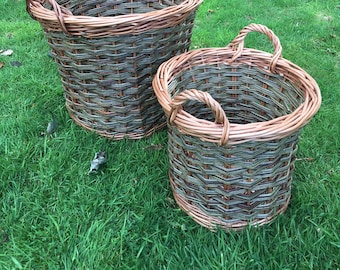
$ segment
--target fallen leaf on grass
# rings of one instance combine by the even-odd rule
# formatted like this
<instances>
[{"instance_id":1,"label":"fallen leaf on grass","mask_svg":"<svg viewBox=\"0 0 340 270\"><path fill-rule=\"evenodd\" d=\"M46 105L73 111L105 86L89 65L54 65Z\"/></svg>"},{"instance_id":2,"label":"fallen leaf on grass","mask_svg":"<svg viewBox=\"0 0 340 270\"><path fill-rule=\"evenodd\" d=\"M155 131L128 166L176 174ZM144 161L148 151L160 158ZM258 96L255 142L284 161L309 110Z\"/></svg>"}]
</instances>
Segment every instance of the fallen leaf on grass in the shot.
<instances>
[{"instance_id":1,"label":"fallen leaf on grass","mask_svg":"<svg viewBox=\"0 0 340 270\"><path fill-rule=\"evenodd\" d=\"M330 175L332 175L336 172L335 171L334 169L330 169L326 172Z\"/></svg>"},{"instance_id":2,"label":"fallen leaf on grass","mask_svg":"<svg viewBox=\"0 0 340 270\"><path fill-rule=\"evenodd\" d=\"M91 162L90 171L89 169L89 174L94 172L98 171L98 170L100 166L101 165L107 162L106 153L105 151L100 151L102 152L97 152L94 157L94 158Z\"/></svg>"},{"instance_id":3,"label":"fallen leaf on grass","mask_svg":"<svg viewBox=\"0 0 340 270\"><path fill-rule=\"evenodd\" d=\"M145 147L146 150L160 150L164 147L160 144L152 144L150 145Z\"/></svg>"},{"instance_id":4,"label":"fallen leaf on grass","mask_svg":"<svg viewBox=\"0 0 340 270\"><path fill-rule=\"evenodd\" d=\"M4 243L9 242L9 236L5 230L1 229L0 232L2 237L1 238L1 242Z\"/></svg>"},{"instance_id":5,"label":"fallen leaf on grass","mask_svg":"<svg viewBox=\"0 0 340 270\"><path fill-rule=\"evenodd\" d=\"M10 62L11 65L15 67L19 67L23 64L21 62L17 61L14 61Z\"/></svg>"},{"instance_id":6,"label":"fallen leaf on grass","mask_svg":"<svg viewBox=\"0 0 340 270\"><path fill-rule=\"evenodd\" d=\"M296 161L309 161L310 162L314 160L314 158L297 158Z\"/></svg>"},{"instance_id":7,"label":"fallen leaf on grass","mask_svg":"<svg viewBox=\"0 0 340 270\"><path fill-rule=\"evenodd\" d=\"M9 49L5 51L1 50L0 51L0 55L5 56L9 56L13 54L13 50Z\"/></svg>"},{"instance_id":8,"label":"fallen leaf on grass","mask_svg":"<svg viewBox=\"0 0 340 270\"><path fill-rule=\"evenodd\" d=\"M180 227L183 232L186 232L187 230L187 228L185 224L181 224L181 227Z\"/></svg>"},{"instance_id":9,"label":"fallen leaf on grass","mask_svg":"<svg viewBox=\"0 0 340 270\"><path fill-rule=\"evenodd\" d=\"M169 197L167 197L167 201L169 202L172 207L176 207L176 203L175 200Z\"/></svg>"}]
</instances>

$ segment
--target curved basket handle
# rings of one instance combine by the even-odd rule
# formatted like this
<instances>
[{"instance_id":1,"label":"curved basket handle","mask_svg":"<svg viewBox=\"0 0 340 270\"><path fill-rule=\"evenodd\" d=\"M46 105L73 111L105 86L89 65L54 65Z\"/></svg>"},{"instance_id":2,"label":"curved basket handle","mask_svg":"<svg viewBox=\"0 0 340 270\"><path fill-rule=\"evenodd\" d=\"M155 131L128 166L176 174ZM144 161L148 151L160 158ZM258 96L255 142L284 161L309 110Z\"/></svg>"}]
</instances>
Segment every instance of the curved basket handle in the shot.
<instances>
[{"instance_id":1,"label":"curved basket handle","mask_svg":"<svg viewBox=\"0 0 340 270\"><path fill-rule=\"evenodd\" d=\"M219 103L207 92L200 91L195 89L186 90L175 96L173 100L171 101L170 106L171 108L169 114L169 124L176 124L177 115L182 109L182 104L189 100L194 100L202 102L206 104L212 111L215 117L215 123L223 124L223 130L222 135L219 142L220 145L224 145L228 143L229 135L230 124L228 120L224 111ZM196 126L198 130L202 128L202 124ZM192 128L195 129L194 122ZM203 134L197 134L198 136Z\"/></svg>"},{"instance_id":2,"label":"curved basket handle","mask_svg":"<svg viewBox=\"0 0 340 270\"><path fill-rule=\"evenodd\" d=\"M232 58L229 63L231 63L234 61L241 55L244 48L244 40L248 33L253 32L257 32L265 34L270 40L272 43L274 47L274 52L269 67L270 71L275 72L275 70L278 59L282 57L282 49L281 44L279 39L274 33L274 32L265 26L260 24L250 24L242 29L239 33L234 39L227 47L230 47L237 52L235 54Z\"/></svg>"},{"instance_id":3,"label":"curved basket handle","mask_svg":"<svg viewBox=\"0 0 340 270\"><path fill-rule=\"evenodd\" d=\"M64 33L70 35L69 31L68 31L64 22L64 15L73 15L71 11L64 7L59 5L55 0L26 0L26 9L33 19L35 19L32 14L31 9L31 7L37 6L41 6L45 4L47 2L51 5L55 13L56 17L59 22L62 29Z\"/></svg>"}]
</instances>

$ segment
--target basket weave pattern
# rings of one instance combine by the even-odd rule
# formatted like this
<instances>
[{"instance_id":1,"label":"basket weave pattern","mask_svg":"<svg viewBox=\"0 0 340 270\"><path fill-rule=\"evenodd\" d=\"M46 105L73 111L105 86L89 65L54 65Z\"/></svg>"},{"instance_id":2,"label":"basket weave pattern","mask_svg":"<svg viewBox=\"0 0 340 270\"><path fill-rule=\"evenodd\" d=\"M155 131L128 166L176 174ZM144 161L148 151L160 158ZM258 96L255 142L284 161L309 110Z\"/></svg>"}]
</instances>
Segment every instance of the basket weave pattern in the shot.
<instances>
[{"instance_id":1,"label":"basket weave pattern","mask_svg":"<svg viewBox=\"0 0 340 270\"><path fill-rule=\"evenodd\" d=\"M178 204L198 222L206 227L213 229L217 225L227 229L239 229L245 227L251 222L252 225L261 225L269 222L277 215L286 210L291 194L291 185L298 140L299 132L285 138L266 142L246 142L237 146L222 147L193 137L181 134L175 127L170 126L169 135L169 144L170 180L174 195Z\"/></svg>"},{"instance_id":2,"label":"basket weave pattern","mask_svg":"<svg viewBox=\"0 0 340 270\"><path fill-rule=\"evenodd\" d=\"M192 28L196 9L202 0L172 1L117 1L113 2L108 0L95 1L85 0L81 1L51 0L27 0L27 6L31 15L41 23L59 70L65 92L66 106L71 117L79 124L85 128L110 138L119 139L126 137L133 139L138 139L149 135L166 124L163 112L151 87L152 79L159 65L170 58L188 50L190 45Z\"/></svg>"},{"instance_id":3,"label":"basket weave pattern","mask_svg":"<svg viewBox=\"0 0 340 270\"><path fill-rule=\"evenodd\" d=\"M320 91L316 83L305 71L281 57L282 48L278 39L273 32L263 25L252 24L243 29L230 45L225 48L203 49L188 52L173 58L161 65L153 82L155 92L168 118L169 136L169 144L168 148L170 165L169 176L174 196L179 206L201 225L213 230L218 226L227 229L241 229L249 225L261 225L270 222L279 214L285 211L289 203L297 147L300 131L310 120L320 107L321 99ZM251 31L259 32L268 36L274 46L274 54L251 49L244 48L244 37Z\"/></svg>"}]
</instances>

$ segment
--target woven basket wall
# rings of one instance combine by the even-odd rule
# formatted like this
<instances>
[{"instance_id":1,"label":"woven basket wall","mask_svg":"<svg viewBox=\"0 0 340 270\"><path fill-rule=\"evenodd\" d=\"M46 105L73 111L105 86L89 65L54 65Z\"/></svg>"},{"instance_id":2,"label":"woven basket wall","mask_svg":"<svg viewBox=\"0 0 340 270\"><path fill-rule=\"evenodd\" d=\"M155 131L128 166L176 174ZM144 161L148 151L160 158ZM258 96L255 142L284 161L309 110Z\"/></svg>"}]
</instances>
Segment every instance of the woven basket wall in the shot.
<instances>
[{"instance_id":1,"label":"woven basket wall","mask_svg":"<svg viewBox=\"0 0 340 270\"><path fill-rule=\"evenodd\" d=\"M121 139L125 137L132 139L138 139L149 135L166 125L164 114L151 87L152 79L159 65L166 60L189 49L195 12L202 0L174 0L122 1L102 0L98 1L86 0L27 0L27 9L33 18L40 22L44 30L45 35L52 50L52 54L57 64L65 92L66 106L71 117L80 125L87 129L92 130L104 136L115 139Z\"/></svg>"},{"instance_id":2,"label":"woven basket wall","mask_svg":"<svg viewBox=\"0 0 340 270\"><path fill-rule=\"evenodd\" d=\"M279 214L285 211L289 203L299 134L303 126L307 124L320 107L321 99L320 91L315 81L302 69L281 57L282 48L278 39L273 32L263 25L252 24L243 29L230 45L225 48L203 49L191 51L175 57L161 65L153 82L155 92L168 118L169 138L168 152L170 165L169 176L174 196L179 206L201 225L213 230L218 226L227 229L241 229L250 225L261 225L270 222ZM244 48L244 37L251 31L265 33L274 44L274 54Z\"/></svg>"}]
</instances>

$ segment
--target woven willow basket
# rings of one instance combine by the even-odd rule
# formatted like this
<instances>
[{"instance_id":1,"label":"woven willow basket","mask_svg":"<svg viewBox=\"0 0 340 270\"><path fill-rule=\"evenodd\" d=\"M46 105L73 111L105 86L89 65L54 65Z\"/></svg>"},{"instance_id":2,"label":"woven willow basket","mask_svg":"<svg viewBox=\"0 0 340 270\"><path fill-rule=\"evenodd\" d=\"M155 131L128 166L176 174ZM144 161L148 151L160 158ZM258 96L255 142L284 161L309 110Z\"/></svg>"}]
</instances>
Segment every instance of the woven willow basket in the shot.
<instances>
[{"instance_id":1,"label":"woven willow basket","mask_svg":"<svg viewBox=\"0 0 340 270\"><path fill-rule=\"evenodd\" d=\"M159 65L166 60L188 50L190 43L195 12L202 0L150 0L146 1L126 0L115 1L109 0L26 0L27 10L42 26L60 73L65 92L66 106L71 117L80 125L87 129L92 130L104 136L115 139L121 139L125 137L132 139L138 139L149 135L166 125L166 120L162 109L152 89L151 83Z\"/></svg>"},{"instance_id":2,"label":"woven willow basket","mask_svg":"<svg viewBox=\"0 0 340 270\"><path fill-rule=\"evenodd\" d=\"M243 29L235 39L225 48L199 49L174 57L161 65L153 81L154 90L168 118L169 138L168 148L170 165L169 175L174 196L179 206L198 223L213 230L218 226L227 229L241 229L250 225L256 226L268 223L287 208L291 194L291 185L300 129L307 124L320 107L321 99L320 91L314 79L299 67L282 58L280 40L264 25L252 24ZM251 49L244 48L244 39L249 32L259 32L268 36L274 46L274 54Z\"/></svg>"}]
</instances>

